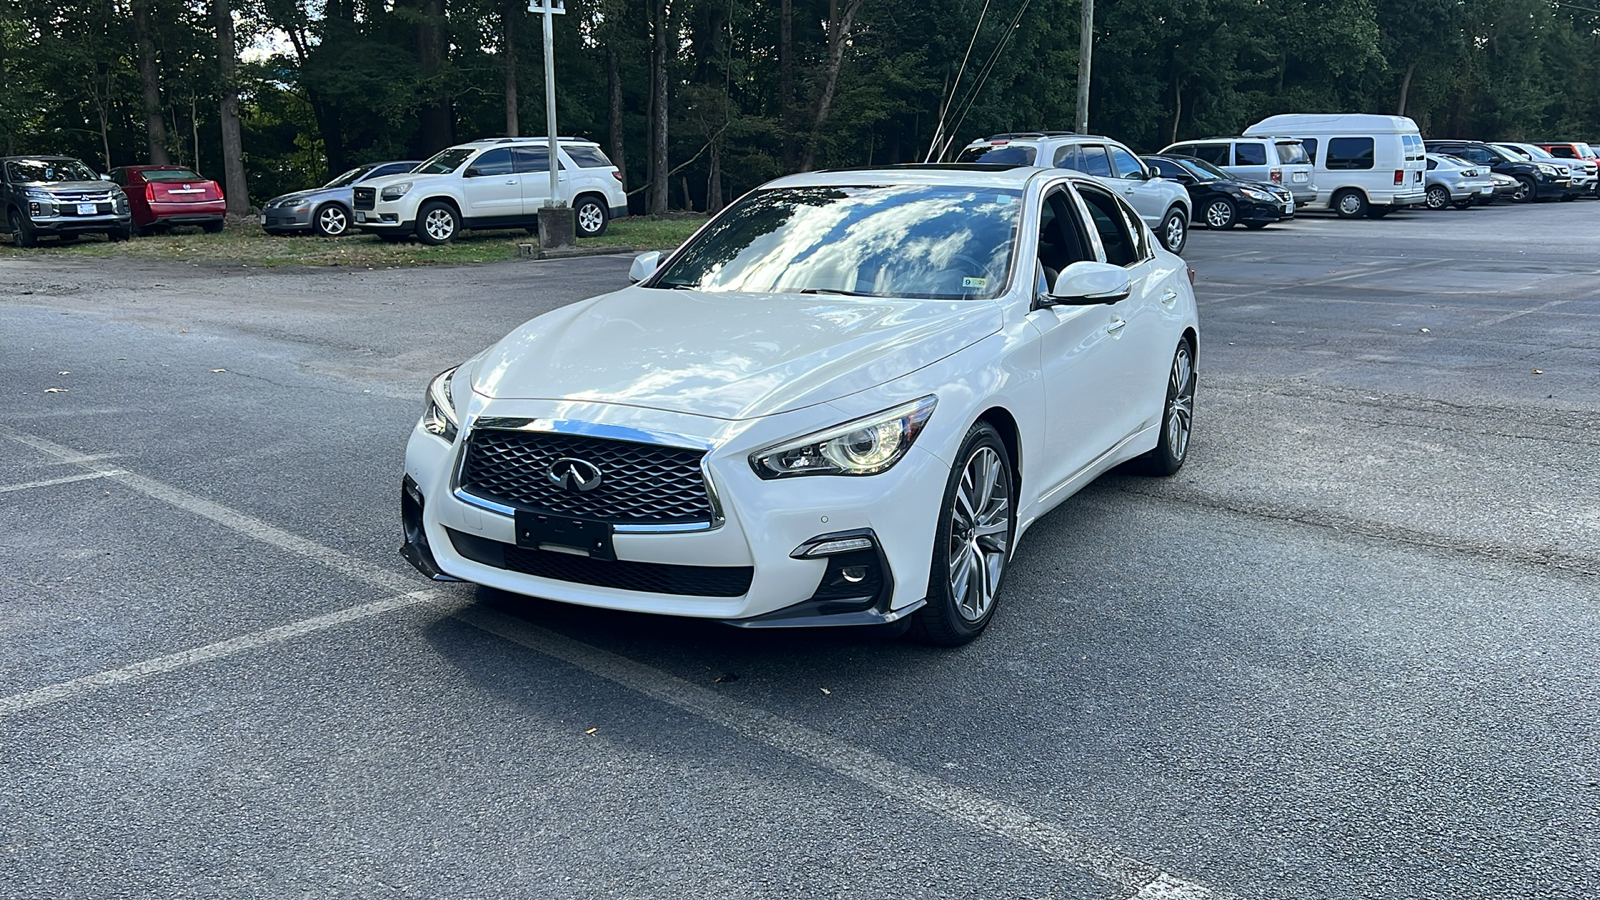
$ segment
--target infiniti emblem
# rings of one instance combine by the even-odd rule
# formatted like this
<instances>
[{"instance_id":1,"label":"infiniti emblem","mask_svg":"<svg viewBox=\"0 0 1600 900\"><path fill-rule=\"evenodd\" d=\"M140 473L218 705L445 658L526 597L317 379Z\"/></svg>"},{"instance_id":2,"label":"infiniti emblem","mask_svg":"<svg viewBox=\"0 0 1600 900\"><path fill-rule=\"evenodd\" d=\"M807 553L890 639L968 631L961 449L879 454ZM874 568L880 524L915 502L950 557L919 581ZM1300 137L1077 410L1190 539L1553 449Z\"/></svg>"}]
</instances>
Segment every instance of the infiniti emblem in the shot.
<instances>
[{"instance_id":1,"label":"infiniti emblem","mask_svg":"<svg viewBox=\"0 0 1600 900\"><path fill-rule=\"evenodd\" d=\"M587 492L599 487L603 479L602 471L593 464L583 460L568 457L564 457L555 461L547 470L547 478L554 484L570 491Z\"/></svg>"}]
</instances>

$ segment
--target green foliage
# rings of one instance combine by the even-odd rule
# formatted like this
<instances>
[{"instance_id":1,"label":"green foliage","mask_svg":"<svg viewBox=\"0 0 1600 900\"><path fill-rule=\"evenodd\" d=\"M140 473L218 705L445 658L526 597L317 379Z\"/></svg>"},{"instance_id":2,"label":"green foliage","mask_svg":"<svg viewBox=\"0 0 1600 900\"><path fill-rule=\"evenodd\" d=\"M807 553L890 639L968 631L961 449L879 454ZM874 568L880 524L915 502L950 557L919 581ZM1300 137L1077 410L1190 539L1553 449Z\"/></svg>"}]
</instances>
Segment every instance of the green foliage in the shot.
<instances>
[{"instance_id":1,"label":"green foliage","mask_svg":"<svg viewBox=\"0 0 1600 900\"><path fill-rule=\"evenodd\" d=\"M1401 102L1429 136L1584 139L1600 133L1600 13L1541 0L1102 0L1097 10L1090 128L1151 151L1175 139L1235 132L1266 115L1289 111L1396 112ZM863 0L844 46L831 105L816 123L829 68L829 23L851 0L791 0L794 96L781 96L780 0L672 0L669 4L669 159L672 205L702 208L715 196L730 198L786 170L809 149L818 166L917 161L926 156L943 108L955 150L974 137L1002 130L1070 127L1075 118L1080 0ZM254 200L314 184L360 161L419 157L447 142L500 134L505 129L505 27L512 29L520 131L537 135L545 129L542 23L521 0L236 0L246 171ZM101 167L144 161L148 141L128 0L6 0L0 20L0 150L68 152ZM554 36L560 130L625 147L629 190L645 185L649 120L649 0L570 0ZM219 173L217 55L207 0L148 0L170 153ZM620 134L612 136L607 51L615 53L622 105Z\"/></svg>"}]
</instances>

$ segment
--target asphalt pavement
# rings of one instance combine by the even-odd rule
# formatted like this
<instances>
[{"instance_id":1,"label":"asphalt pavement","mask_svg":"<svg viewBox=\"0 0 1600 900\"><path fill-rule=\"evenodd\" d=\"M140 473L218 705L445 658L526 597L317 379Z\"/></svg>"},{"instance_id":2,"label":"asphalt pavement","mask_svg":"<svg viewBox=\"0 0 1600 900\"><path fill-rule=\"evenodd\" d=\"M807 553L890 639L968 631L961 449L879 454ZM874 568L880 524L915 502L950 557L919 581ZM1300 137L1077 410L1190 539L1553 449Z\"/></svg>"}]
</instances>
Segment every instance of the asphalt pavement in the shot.
<instances>
[{"instance_id":1,"label":"asphalt pavement","mask_svg":"<svg viewBox=\"0 0 1600 900\"><path fill-rule=\"evenodd\" d=\"M0 898L376 897L1345 898L1593 898L1600 895L1600 226L1600 203L1584 201L1342 220L1311 215L1257 232L1193 232L1185 256L1197 271L1202 333L1195 437L1188 465L1171 480L1110 473L1042 521L1021 542L996 622L979 642L950 652L865 630L763 632L578 608L423 580L395 555L402 452L428 379L537 313L626 284L627 258L606 257L440 269L255 269L74 259L69 247L0 256L0 370L10 410L0 424L0 794Z\"/></svg>"}]
</instances>

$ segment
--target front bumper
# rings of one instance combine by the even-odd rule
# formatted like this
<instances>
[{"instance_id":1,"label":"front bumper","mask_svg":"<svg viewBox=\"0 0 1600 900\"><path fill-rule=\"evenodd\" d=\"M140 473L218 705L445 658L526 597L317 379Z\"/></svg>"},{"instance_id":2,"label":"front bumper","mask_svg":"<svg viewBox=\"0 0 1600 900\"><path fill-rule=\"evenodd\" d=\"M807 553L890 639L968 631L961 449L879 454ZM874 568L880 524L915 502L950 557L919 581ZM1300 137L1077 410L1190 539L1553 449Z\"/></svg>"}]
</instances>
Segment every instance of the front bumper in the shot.
<instances>
[{"instance_id":1,"label":"front bumper","mask_svg":"<svg viewBox=\"0 0 1600 900\"><path fill-rule=\"evenodd\" d=\"M356 209L353 214L353 226L360 231L368 233L409 233L415 229L415 220L404 218L404 213L399 204L380 204L370 210Z\"/></svg>"},{"instance_id":2,"label":"front bumper","mask_svg":"<svg viewBox=\"0 0 1600 900\"><path fill-rule=\"evenodd\" d=\"M921 605L926 594L935 526L949 466L916 444L890 471L867 477L812 476L765 481L756 476L747 462L748 452L771 442L772 435L802 433L836 412L806 410L770 417L765 439L732 438L708 451L703 466L722 518L695 530L612 533L613 560L549 549L551 545L519 547L516 517L490 508L457 488L459 453L470 437L470 425L450 444L416 426L406 456L407 502L414 504L403 553L425 574L472 582L523 595L616 610L715 619L753 627L881 623L896 620ZM843 533L871 535L872 548L853 559L796 555L810 543ZM682 414L660 413L652 417L675 434L710 434L729 424ZM509 400L501 405L521 407L515 415L550 415L554 404ZM860 566L869 573L860 580L841 580L843 568ZM584 419L605 418L603 405L595 404ZM617 416L638 415L623 408Z\"/></svg>"},{"instance_id":3,"label":"front bumper","mask_svg":"<svg viewBox=\"0 0 1600 900\"><path fill-rule=\"evenodd\" d=\"M1241 196L1237 201L1237 215L1241 222L1277 222L1294 219L1297 201L1265 201Z\"/></svg>"},{"instance_id":4,"label":"front bumper","mask_svg":"<svg viewBox=\"0 0 1600 900\"><path fill-rule=\"evenodd\" d=\"M269 232L282 232L312 230L312 210L308 207L302 211L291 208L266 208L259 218L260 225Z\"/></svg>"},{"instance_id":5,"label":"front bumper","mask_svg":"<svg viewBox=\"0 0 1600 900\"><path fill-rule=\"evenodd\" d=\"M113 214L106 215L82 216L56 216L30 217L30 221L37 233L43 235L55 235L104 232L130 228L132 224L131 213Z\"/></svg>"}]
</instances>

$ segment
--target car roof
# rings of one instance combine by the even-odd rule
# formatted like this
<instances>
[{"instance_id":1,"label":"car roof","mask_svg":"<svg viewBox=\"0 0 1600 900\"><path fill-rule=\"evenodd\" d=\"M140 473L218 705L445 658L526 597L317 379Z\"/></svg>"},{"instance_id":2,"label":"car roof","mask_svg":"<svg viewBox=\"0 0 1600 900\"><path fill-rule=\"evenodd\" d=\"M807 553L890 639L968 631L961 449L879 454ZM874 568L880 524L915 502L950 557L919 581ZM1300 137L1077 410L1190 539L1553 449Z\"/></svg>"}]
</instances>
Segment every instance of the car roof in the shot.
<instances>
[{"instance_id":1,"label":"car roof","mask_svg":"<svg viewBox=\"0 0 1600 900\"><path fill-rule=\"evenodd\" d=\"M1122 142L1108 136L1061 131L1036 131L1028 132L1001 133L984 138L976 138L964 146L971 147L1002 141L1016 143L1038 142L1062 139L1077 139L1085 141L1112 141L1120 144Z\"/></svg>"},{"instance_id":2,"label":"car roof","mask_svg":"<svg viewBox=\"0 0 1600 900\"><path fill-rule=\"evenodd\" d=\"M174 170L196 171L193 166L172 164L142 164L116 167L131 172Z\"/></svg>"},{"instance_id":3,"label":"car roof","mask_svg":"<svg viewBox=\"0 0 1600 900\"><path fill-rule=\"evenodd\" d=\"M1099 183L1095 178L1070 170L1029 166L971 163L941 163L835 169L784 176L767 183L764 187L775 188L818 186L853 186L895 184L920 184L965 187L994 187L1022 189L1040 175L1063 176L1086 183Z\"/></svg>"}]
</instances>

